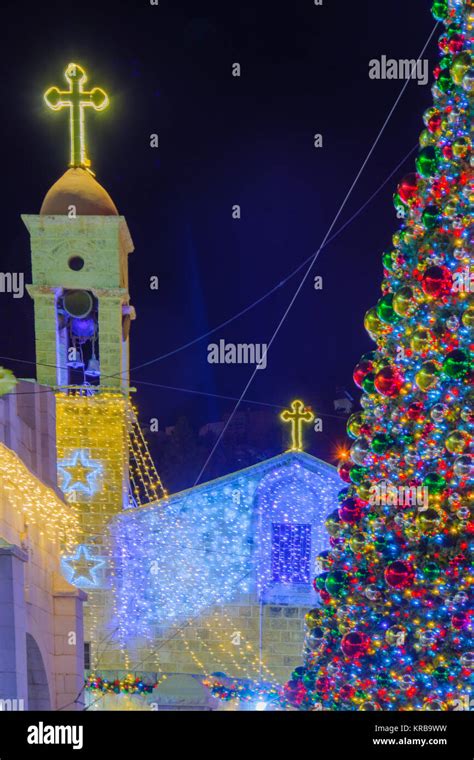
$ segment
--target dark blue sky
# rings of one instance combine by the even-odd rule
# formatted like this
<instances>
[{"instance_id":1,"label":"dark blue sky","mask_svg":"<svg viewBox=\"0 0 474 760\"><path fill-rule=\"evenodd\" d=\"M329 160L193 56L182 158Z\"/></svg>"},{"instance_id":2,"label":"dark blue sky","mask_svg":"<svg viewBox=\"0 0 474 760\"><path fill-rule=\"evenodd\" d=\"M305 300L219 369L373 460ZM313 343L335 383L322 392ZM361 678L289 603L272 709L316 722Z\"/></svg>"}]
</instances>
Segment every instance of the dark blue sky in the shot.
<instances>
[{"instance_id":1,"label":"dark blue sky","mask_svg":"<svg viewBox=\"0 0 474 760\"><path fill-rule=\"evenodd\" d=\"M145 2L83 2L67 9L46 0L40 4L7 3L5 15L3 102L10 104L2 122L4 177L2 271L24 271L30 280L29 239L19 215L38 211L45 192L67 167L68 150L66 116L48 111L42 103L42 91L51 84L61 84L64 66L73 59L86 67L92 85L104 86L113 101L108 111L87 119L93 169L127 219L137 250L130 258L131 293L138 316L132 332L132 367L169 351L227 319L270 289L317 249L400 90L401 81L375 81L368 78L368 61L375 57L417 58L433 26L429 2L362 0L356 3L328 0L316 8L311 0L222 2L162 0L157 8ZM322 252L314 272L324 277L324 289L315 293L310 280L300 295L269 354L267 370L258 372L248 397L279 405L299 395L321 412L331 412L336 385L352 389L351 372L360 355L373 347L363 328L363 314L378 298L382 273L381 256L398 224L391 200L398 179L414 167L413 155L356 221ZM301 273L241 320L192 348L131 375L140 391L137 401L145 417L155 416L168 425L184 412L198 425L231 408L230 403L214 403L203 397L138 385L139 380L239 397L250 374L249 367L210 367L206 362L208 342L222 338L234 342L267 343L301 278ZM430 87L410 83L336 229L363 203L417 142L423 110L431 104ZM32 302L0 296L5 327L0 338L0 354L34 360ZM159 293L148 290L149 276L160 276ZM436 35L429 49L430 73L436 60ZM313 134L323 133L324 149L313 149ZM149 148L149 134L159 133L160 149ZM243 66L240 80L230 75L234 60ZM242 220L231 219L232 204L241 204ZM33 375L31 366L13 365L18 375Z\"/></svg>"}]
</instances>

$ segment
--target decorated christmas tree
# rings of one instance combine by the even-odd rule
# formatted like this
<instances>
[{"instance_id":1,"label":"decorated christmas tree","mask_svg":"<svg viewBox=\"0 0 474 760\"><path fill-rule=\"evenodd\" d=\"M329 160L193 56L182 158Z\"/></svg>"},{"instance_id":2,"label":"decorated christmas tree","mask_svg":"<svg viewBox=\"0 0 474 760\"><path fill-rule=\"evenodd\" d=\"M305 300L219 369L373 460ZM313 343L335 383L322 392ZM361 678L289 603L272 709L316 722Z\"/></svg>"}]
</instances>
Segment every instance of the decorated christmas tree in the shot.
<instances>
[{"instance_id":1,"label":"decorated christmas tree","mask_svg":"<svg viewBox=\"0 0 474 760\"><path fill-rule=\"evenodd\" d=\"M472 253L473 185L473 155L471 139L474 87L474 5L472 0L436 0L432 14L445 25L439 40L441 58L434 72L433 106L426 111L415 171L400 181L394 200L402 228L393 236L393 247L383 255L382 296L367 313L364 324L377 348L363 356L353 372L356 385L362 389L361 408L348 420L348 433L352 441L349 458L338 468L345 484L340 493L340 503L326 521L331 548L321 554L314 585L322 604L308 613L303 666L295 670L284 691L286 701L302 709L345 710L443 710L468 709L474 698L474 640L472 478L471 438L473 417L471 347L474 321Z\"/></svg>"}]
</instances>

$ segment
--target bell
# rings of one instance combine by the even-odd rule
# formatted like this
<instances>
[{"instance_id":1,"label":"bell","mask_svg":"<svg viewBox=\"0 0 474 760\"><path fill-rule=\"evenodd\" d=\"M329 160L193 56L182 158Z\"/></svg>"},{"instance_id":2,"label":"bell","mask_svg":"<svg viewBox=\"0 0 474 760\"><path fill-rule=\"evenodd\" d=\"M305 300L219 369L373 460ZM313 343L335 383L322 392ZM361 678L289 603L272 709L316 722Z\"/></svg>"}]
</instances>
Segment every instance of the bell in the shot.
<instances>
[{"instance_id":1,"label":"bell","mask_svg":"<svg viewBox=\"0 0 474 760\"><path fill-rule=\"evenodd\" d=\"M72 369L81 369L85 367L82 357L81 353L75 348L70 350L69 354L69 358L66 365Z\"/></svg>"},{"instance_id":2,"label":"bell","mask_svg":"<svg viewBox=\"0 0 474 760\"><path fill-rule=\"evenodd\" d=\"M66 290L63 296L63 306L65 311L69 316L77 318L85 318L91 313L94 304L93 297L89 291L83 290Z\"/></svg>"},{"instance_id":3,"label":"bell","mask_svg":"<svg viewBox=\"0 0 474 760\"><path fill-rule=\"evenodd\" d=\"M100 365L99 361L96 357L92 357L89 361L87 367L85 371L85 376L96 377L100 377Z\"/></svg>"}]
</instances>

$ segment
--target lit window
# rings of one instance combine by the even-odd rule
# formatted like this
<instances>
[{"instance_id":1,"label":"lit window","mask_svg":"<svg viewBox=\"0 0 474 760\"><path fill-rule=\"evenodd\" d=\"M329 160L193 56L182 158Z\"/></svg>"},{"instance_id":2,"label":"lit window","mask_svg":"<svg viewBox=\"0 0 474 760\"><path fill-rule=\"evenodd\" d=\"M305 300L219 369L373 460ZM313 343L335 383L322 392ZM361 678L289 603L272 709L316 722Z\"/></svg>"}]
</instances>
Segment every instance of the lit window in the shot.
<instances>
[{"instance_id":1,"label":"lit window","mask_svg":"<svg viewBox=\"0 0 474 760\"><path fill-rule=\"evenodd\" d=\"M310 581L311 528L311 524L280 524L272 523L272 582L308 584Z\"/></svg>"}]
</instances>

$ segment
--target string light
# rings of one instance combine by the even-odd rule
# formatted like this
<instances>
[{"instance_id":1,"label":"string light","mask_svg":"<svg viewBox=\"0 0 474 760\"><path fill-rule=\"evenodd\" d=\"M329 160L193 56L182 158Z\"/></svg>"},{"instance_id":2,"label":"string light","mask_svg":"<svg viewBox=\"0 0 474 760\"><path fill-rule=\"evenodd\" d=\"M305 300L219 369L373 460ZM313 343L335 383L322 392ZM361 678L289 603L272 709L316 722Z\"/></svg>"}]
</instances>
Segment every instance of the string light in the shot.
<instances>
[{"instance_id":1,"label":"string light","mask_svg":"<svg viewBox=\"0 0 474 760\"><path fill-rule=\"evenodd\" d=\"M285 454L274 459L174 496L150 506L127 511L115 517L110 524L110 565L114 567L113 586L117 618L126 641L141 636L153 638L154 626L168 627L201 614L217 603L229 602L241 593L261 592L270 596L274 583L272 575L272 523L309 523L312 531L311 553L308 564L325 545L324 520L331 502L337 492L338 479L335 469L305 454ZM314 594L308 581L298 587L309 605ZM287 586L282 592L290 595L295 587Z\"/></svg>"},{"instance_id":2,"label":"string light","mask_svg":"<svg viewBox=\"0 0 474 760\"><path fill-rule=\"evenodd\" d=\"M17 514L22 516L26 525L34 525L38 527L41 535L45 535L50 541L60 545L62 551L72 551L78 539L79 529L79 523L77 511L74 505L64 504L52 489L41 483L27 468L15 453L0 443L0 470L2 474L0 481L0 488L6 501L11 505L13 514Z\"/></svg>"}]
</instances>

